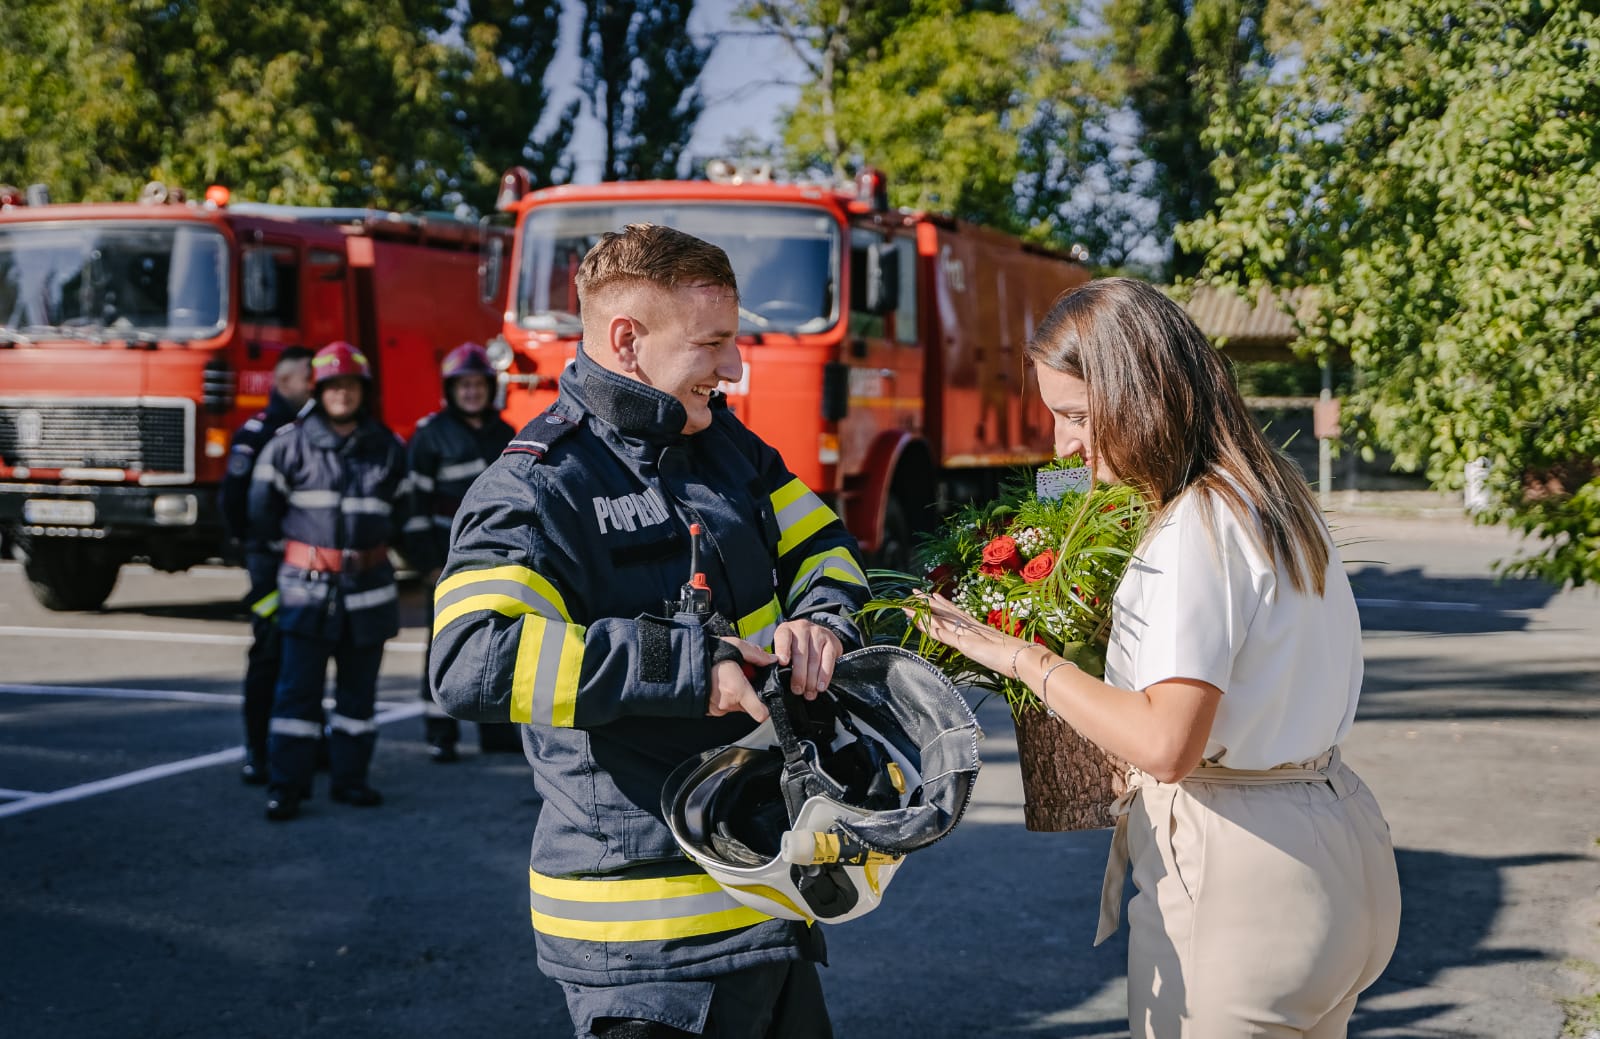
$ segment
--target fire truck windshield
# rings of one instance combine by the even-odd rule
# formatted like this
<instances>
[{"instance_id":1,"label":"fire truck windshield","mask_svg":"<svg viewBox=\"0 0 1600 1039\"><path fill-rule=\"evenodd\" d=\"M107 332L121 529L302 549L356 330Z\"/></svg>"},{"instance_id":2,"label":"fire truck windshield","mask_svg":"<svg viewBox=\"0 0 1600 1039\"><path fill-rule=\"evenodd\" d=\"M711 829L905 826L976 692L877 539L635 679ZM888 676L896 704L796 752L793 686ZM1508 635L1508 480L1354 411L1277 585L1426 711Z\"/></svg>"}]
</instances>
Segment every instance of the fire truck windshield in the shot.
<instances>
[{"instance_id":1,"label":"fire truck windshield","mask_svg":"<svg viewBox=\"0 0 1600 1039\"><path fill-rule=\"evenodd\" d=\"M837 222L824 211L803 206L725 203L550 204L530 211L523 224L516 308L518 324L525 329L576 335L582 333L574 278L582 258L603 234L631 223L648 222L668 225L718 245L727 252L737 278L741 301L741 332L812 333L828 329L838 320L836 287L840 269L840 231Z\"/></svg>"},{"instance_id":2,"label":"fire truck windshield","mask_svg":"<svg viewBox=\"0 0 1600 1039\"><path fill-rule=\"evenodd\" d=\"M103 341L193 340L215 336L223 329L227 316L228 253L224 237L214 229L190 223L143 221L118 223L86 222L16 223L0 227L0 328L15 338L64 338Z\"/></svg>"}]
</instances>

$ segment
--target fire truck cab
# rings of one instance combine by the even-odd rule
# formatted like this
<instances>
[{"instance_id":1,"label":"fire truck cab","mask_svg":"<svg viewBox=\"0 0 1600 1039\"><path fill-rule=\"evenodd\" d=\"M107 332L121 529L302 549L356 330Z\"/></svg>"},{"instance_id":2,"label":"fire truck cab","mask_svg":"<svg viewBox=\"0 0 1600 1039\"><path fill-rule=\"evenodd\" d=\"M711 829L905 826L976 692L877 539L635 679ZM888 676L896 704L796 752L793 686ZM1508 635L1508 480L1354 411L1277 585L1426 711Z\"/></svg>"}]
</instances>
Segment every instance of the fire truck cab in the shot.
<instances>
[{"instance_id":1,"label":"fire truck cab","mask_svg":"<svg viewBox=\"0 0 1600 1039\"><path fill-rule=\"evenodd\" d=\"M876 563L903 568L910 562L913 534L933 524L937 505L988 493L1008 467L1045 461L1052 454L1052 419L1038 399L1022 348L1054 297L1090 277L1078 260L1023 243L1014 237L932 213L889 209L883 175L868 169L850 191L815 184L779 184L764 175L713 163L706 181L625 182L531 190L525 170L504 176L499 207L516 214L512 285L503 338L491 344L513 423L530 419L553 401L560 372L572 359L582 331L574 279L578 264L602 233L636 222L667 224L717 244L729 254L740 290L742 379L723 388L737 417L780 451L795 474L836 507Z\"/></svg>"},{"instance_id":2,"label":"fire truck cab","mask_svg":"<svg viewBox=\"0 0 1600 1039\"><path fill-rule=\"evenodd\" d=\"M48 204L40 192L0 188L0 533L20 553L35 596L51 609L97 609L111 592L121 565L136 558L173 572L225 554L216 498L232 432L267 401L277 357L291 344L315 348L340 338L358 344L373 363L380 419L404 437L440 400L439 360L456 344L497 334L504 306L503 233L448 215L230 203L226 189L212 188L201 205L153 182L137 203Z\"/></svg>"}]
</instances>

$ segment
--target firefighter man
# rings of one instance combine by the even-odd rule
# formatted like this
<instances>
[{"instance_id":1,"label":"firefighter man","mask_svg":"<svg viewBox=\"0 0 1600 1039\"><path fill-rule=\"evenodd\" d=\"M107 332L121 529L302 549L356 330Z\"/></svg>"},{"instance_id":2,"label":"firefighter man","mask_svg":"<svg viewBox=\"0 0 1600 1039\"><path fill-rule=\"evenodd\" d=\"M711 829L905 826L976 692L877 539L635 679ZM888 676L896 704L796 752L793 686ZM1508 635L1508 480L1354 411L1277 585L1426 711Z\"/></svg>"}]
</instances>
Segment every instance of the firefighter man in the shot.
<instances>
[{"instance_id":1,"label":"firefighter man","mask_svg":"<svg viewBox=\"0 0 1600 1039\"><path fill-rule=\"evenodd\" d=\"M740 425L716 386L741 378L736 280L723 250L671 228L642 224L602 236L577 272L585 339L551 409L525 427L470 490L455 524L447 567L437 588L430 673L439 703L459 719L520 721L542 804L531 845L530 895L540 969L562 984L577 1033L614 1039L679 1035L830 1037L815 964L823 955L820 928L774 919L741 905L681 854L660 812L664 780L679 763L748 734L767 713L742 667L780 661L793 665L792 691L812 699L827 686L837 656L860 641L849 616L869 594L856 544L834 512L787 469L776 451ZM712 607L739 636L724 638L692 614L671 609L691 568L691 522L703 530L699 562Z\"/></svg>"},{"instance_id":2,"label":"firefighter man","mask_svg":"<svg viewBox=\"0 0 1600 1039\"><path fill-rule=\"evenodd\" d=\"M408 458L411 501L405 539L406 557L423 576L427 591L427 627L432 625L432 591L446 559L451 523L473 481L500 453L515 433L494 408L495 371L483 346L470 342L459 345L444 358L441 368L445 407L420 421L409 445ZM420 693L427 706L425 733L433 762L447 763L457 760L458 722L440 709L430 694L425 654ZM481 723L479 734L481 750L521 750L516 728L509 723Z\"/></svg>"},{"instance_id":3,"label":"firefighter man","mask_svg":"<svg viewBox=\"0 0 1600 1039\"><path fill-rule=\"evenodd\" d=\"M364 807L379 805L383 799L366 781L376 735L373 714L383 643L399 629L397 593L388 551L404 492L404 449L398 437L371 416L371 370L362 352L342 340L321 348L312 359L313 405L299 421L280 430L261 452L249 496L253 537L283 543L283 560L278 575L281 664L270 725L270 783L266 817L279 821L294 818L311 790L317 740L323 730L318 714L330 658L336 662L335 705L328 720L332 800Z\"/></svg>"},{"instance_id":4,"label":"firefighter man","mask_svg":"<svg viewBox=\"0 0 1600 1039\"><path fill-rule=\"evenodd\" d=\"M277 678L280 646L275 616L278 604L276 583L281 547L249 536L248 495L258 452L280 427L292 422L308 401L311 387L311 350L301 346L284 347L273 370L273 382L267 406L249 419L232 436L227 469L219 489L219 506L228 540L241 544L250 584L247 601L251 614L252 642L247 655L243 710L246 756L241 775L247 785L262 785L268 782L267 740L269 722Z\"/></svg>"}]
</instances>

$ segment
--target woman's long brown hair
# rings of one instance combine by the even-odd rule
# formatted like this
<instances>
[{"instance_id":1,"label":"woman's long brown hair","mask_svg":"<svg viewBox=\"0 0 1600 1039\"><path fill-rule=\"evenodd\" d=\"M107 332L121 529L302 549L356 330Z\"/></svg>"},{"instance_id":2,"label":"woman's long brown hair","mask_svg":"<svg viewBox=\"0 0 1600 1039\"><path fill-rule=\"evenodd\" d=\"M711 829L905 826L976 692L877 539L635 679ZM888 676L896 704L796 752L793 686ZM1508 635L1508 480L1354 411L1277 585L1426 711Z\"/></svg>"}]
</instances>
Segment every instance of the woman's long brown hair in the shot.
<instances>
[{"instance_id":1,"label":"woman's long brown hair","mask_svg":"<svg viewBox=\"0 0 1600 1039\"><path fill-rule=\"evenodd\" d=\"M1088 388L1089 415L1096 454L1159 510L1191 488L1208 491L1198 499L1203 510L1221 499L1249 530L1260 529L1263 549L1287 574L1294 589L1322 595L1329 553L1326 529L1308 485L1296 464L1271 445L1248 411L1219 354L1183 309L1151 285L1130 278L1097 279L1058 297L1030 340L1026 352L1034 362L1084 380Z\"/></svg>"}]
</instances>

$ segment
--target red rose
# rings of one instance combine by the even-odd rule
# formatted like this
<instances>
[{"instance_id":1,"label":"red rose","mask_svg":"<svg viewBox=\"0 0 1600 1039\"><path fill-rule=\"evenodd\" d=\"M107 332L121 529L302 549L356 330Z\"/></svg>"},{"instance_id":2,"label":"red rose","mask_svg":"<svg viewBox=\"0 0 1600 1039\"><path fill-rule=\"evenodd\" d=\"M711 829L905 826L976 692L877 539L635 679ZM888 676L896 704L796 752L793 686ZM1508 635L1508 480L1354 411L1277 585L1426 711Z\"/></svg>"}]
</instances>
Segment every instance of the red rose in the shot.
<instances>
[{"instance_id":1,"label":"red rose","mask_svg":"<svg viewBox=\"0 0 1600 1039\"><path fill-rule=\"evenodd\" d=\"M1015 540L1007 535L1001 535L986 543L982 552L983 563L1000 567L1004 570L1015 570L1021 566L1021 558Z\"/></svg>"},{"instance_id":2,"label":"red rose","mask_svg":"<svg viewBox=\"0 0 1600 1039\"><path fill-rule=\"evenodd\" d=\"M937 594L949 596L950 592L954 590L954 583L955 570L951 564L945 563L938 566L926 574L926 580Z\"/></svg>"},{"instance_id":3,"label":"red rose","mask_svg":"<svg viewBox=\"0 0 1600 1039\"><path fill-rule=\"evenodd\" d=\"M986 576L995 577L1002 576L1010 572L1004 565L988 563L982 563L979 567L979 573Z\"/></svg>"},{"instance_id":4,"label":"red rose","mask_svg":"<svg viewBox=\"0 0 1600 1039\"><path fill-rule=\"evenodd\" d=\"M986 618L986 623L990 626L1012 635L1020 636L1022 629L1021 621L1014 621L1002 610L996 609L990 611Z\"/></svg>"},{"instance_id":5,"label":"red rose","mask_svg":"<svg viewBox=\"0 0 1600 1039\"><path fill-rule=\"evenodd\" d=\"M1042 580L1052 572L1056 563L1056 554L1051 550L1045 550L1022 566L1021 575L1027 583L1036 583Z\"/></svg>"}]
</instances>

